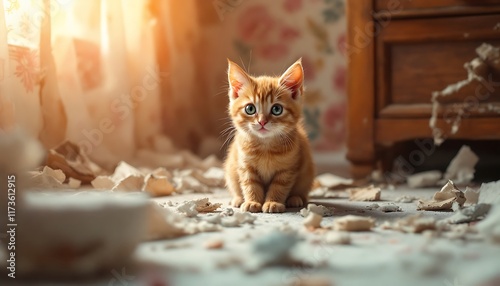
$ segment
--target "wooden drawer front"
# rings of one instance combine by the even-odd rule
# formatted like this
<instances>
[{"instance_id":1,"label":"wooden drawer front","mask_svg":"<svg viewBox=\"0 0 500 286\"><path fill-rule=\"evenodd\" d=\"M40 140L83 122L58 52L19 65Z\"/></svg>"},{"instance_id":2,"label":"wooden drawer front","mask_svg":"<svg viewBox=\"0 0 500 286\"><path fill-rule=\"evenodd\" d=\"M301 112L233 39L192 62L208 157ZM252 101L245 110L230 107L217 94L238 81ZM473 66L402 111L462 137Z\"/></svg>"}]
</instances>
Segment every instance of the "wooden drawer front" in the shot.
<instances>
[{"instance_id":1,"label":"wooden drawer front","mask_svg":"<svg viewBox=\"0 0 500 286\"><path fill-rule=\"evenodd\" d=\"M449 85L467 78L467 73L463 66L477 56L475 50L481 43L487 43L500 47L500 29L495 27L500 20L500 14L491 15L429 19L393 20L381 32L376 43L376 55L377 109L379 115L390 115L395 106L402 107L414 104L427 104L427 107L421 105L418 113L422 116L427 116L430 112L431 95L433 91L440 91ZM449 99L447 103L460 102L475 92L475 89L466 89ZM489 98L481 99L483 103L500 101L500 87L496 87ZM495 74L492 79L500 85L500 78Z\"/></svg>"},{"instance_id":2,"label":"wooden drawer front","mask_svg":"<svg viewBox=\"0 0 500 286\"><path fill-rule=\"evenodd\" d=\"M413 16L446 15L454 14L457 15L462 15L483 14L500 10L500 0L418 0L374 0L374 7L376 12L384 12L391 11L394 17Z\"/></svg>"}]
</instances>

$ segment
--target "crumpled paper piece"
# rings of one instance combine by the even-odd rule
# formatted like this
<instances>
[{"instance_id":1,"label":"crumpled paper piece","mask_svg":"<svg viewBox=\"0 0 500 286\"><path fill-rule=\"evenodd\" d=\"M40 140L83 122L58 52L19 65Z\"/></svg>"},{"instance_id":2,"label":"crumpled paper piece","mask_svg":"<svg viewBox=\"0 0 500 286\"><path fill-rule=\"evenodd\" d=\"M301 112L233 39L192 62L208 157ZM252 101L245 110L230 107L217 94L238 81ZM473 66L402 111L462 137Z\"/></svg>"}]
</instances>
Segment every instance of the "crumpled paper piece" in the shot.
<instances>
[{"instance_id":1,"label":"crumpled paper piece","mask_svg":"<svg viewBox=\"0 0 500 286\"><path fill-rule=\"evenodd\" d=\"M479 160L479 157L471 150L469 146L463 145L457 154L452 160L448 166L446 171L443 177L445 181L446 180L452 180L456 184L466 184L470 182L474 177L475 170L475 166Z\"/></svg>"},{"instance_id":2,"label":"crumpled paper piece","mask_svg":"<svg viewBox=\"0 0 500 286\"><path fill-rule=\"evenodd\" d=\"M477 87L482 85L486 86L490 84L491 80L491 76L500 73L500 47L495 47L486 43L482 43L476 50L477 57L463 65L467 72L467 79L465 79L449 85L442 90L433 92L431 100L432 104L432 114L428 124L432 130L435 144L440 145L448 137L458 132L462 119L467 114L467 101L462 99L463 104L441 104L446 103L455 102L453 96L461 94L472 94L477 93ZM438 116L440 112L446 114L450 110L448 118L445 122L449 130L445 130L438 125Z\"/></svg>"},{"instance_id":3,"label":"crumpled paper piece","mask_svg":"<svg viewBox=\"0 0 500 286\"><path fill-rule=\"evenodd\" d=\"M220 224L225 227L238 227L242 225L243 224L253 224L257 218L258 217L248 212L237 212L233 214L235 215L230 216L222 217L220 221Z\"/></svg>"},{"instance_id":4,"label":"crumpled paper piece","mask_svg":"<svg viewBox=\"0 0 500 286\"><path fill-rule=\"evenodd\" d=\"M477 204L462 208L458 208L452 216L443 220L447 222L454 224L463 223L467 223L471 222L476 221L486 216L490 210L491 205L487 204Z\"/></svg>"},{"instance_id":5,"label":"crumpled paper piece","mask_svg":"<svg viewBox=\"0 0 500 286\"><path fill-rule=\"evenodd\" d=\"M448 181L442 188L440 191L435 193L432 200L424 201L420 200L417 206L417 210L426 210L430 211L445 210L451 210L454 202L457 202L462 207L466 200L464 193L457 188L452 181Z\"/></svg>"},{"instance_id":6,"label":"crumpled paper piece","mask_svg":"<svg viewBox=\"0 0 500 286\"><path fill-rule=\"evenodd\" d=\"M480 192L478 188L477 190L469 187L466 187L464 194L464 195L466 199L466 204L472 205L478 203Z\"/></svg>"},{"instance_id":7,"label":"crumpled paper piece","mask_svg":"<svg viewBox=\"0 0 500 286\"><path fill-rule=\"evenodd\" d=\"M90 183L93 179L94 180L98 175L104 173L101 167L89 159L89 157L82 151L78 145L70 141L65 141L55 148L50 150L49 151L47 156L46 165L54 169L61 169L67 177L71 177L80 181L84 184Z\"/></svg>"},{"instance_id":8,"label":"crumpled paper piece","mask_svg":"<svg viewBox=\"0 0 500 286\"><path fill-rule=\"evenodd\" d=\"M212 223L202 220L198 220L195 218L190 218L178 213L176 213L167 208L164 208L152 203L150 209L148 220L149 231L146 240L155 240L173 238L203 232L213 232L222 230L222 226L218 224Z\"/></svg>"},{"instance_id":9,"label":"crumpled paper piece","mask_svg":"<svg viewBox=\"0 0 500 286\"><path fill-rule=\"evenodd\" d=\"M28 180L27 187L38 189L42 188L45 189L51 188L52 189L76 189L80 187L82 181L72 178L66 178L66 176L62 170L55 170L45 165L41 171L33 171L28 173L32 176Z\"/></svg>"},{"instance_id":10,"label":"crumpled paper piece","mask_svg":"<svg viewBox=\"0 0 500 286\"><path fill-rule=\"evenodd\" d=\"M379 208L378 209L383 212L402 212L402 211L401 207L395 204L386 204L379 206Z\"/></svg>"},{"instance_id":11,"label":"crumpled paper piece","mask_svg":"<svg viewBox=\"0 0 500 286\"><path fill-rule=\"evenodd\" d=\"M97 189L109 189L115 191L143 191L147 192L153 196L165 196L170 195L176 190L171 181L172 175L165 168L159 168L149 172L142 171L122 161L118 165L115 169L114 173L110 176L97 176L91 183L92 186Z\"/></svg>"},{"instance_id":12,"label":"crumpled paper piece","mask_svg":"<svg viewBox=\"0 0 500 286\"><path fill-rule=\"evenodd\" d=\"M320 228L321 226L321 222L323 218L323 216L314 212L310 211L303 221L303 225L308 228L313 229Z\"/></svg>"},{"instance_id":13,"label":"crumpled paper piece","mask_svg":"<svg viewBox=\"0 0 500 286\"><path fill-rule=\"evenodd\" d=\"M197 215L201 212L201 213L205 213L212 212L219 208L222 204L218 203L211 203L208 198L202 198L202 199L186 201L180 204L176 207L176 210L180 213L184 214L188 217L193 217Z\"/></svg>"},{"instance_id":14,"label":"crumpled paper piece","mask_svg":"<svg viewBox=\"0 0 500 286\"><path fill-rule=\"evenodd\" d=\"M152 138L150 143L154 149L142 149L137 151L134 158L130 160L130 164L124 162L120 162L111 176L97 176L91 183L94 188L101 189L111 189L115 191L145 191L154 196L165 196L174 193L207 193L212 192L212 188L223 188L225 185L224 170L222 168L222 163L216 156L212 155L202 159L191 152L186 150L178 150L168 137L159 135ZM140 166L140 168L133 167Z\"/></svg>"},{"instance_id":15,"label":"crumpled paper piece","mask_svg":"<svg viewBox=\"0 0 500 286\"><path fill-rule=\"evenodd\" d=\"M394 223L386 222L381 226L383 229L387 229L396 230L407 233L421 233L427 230L436 230L436 219L429 217L424 217L419 214L410 216L397 220Z\"/></svg>"},{"instance_id":16,"label":"crumpled paper piece","mask_svg":"<svg viewBox=\"0 0 500 286\"><path fill-rule=\"evenodd\" d=\"M494 205L496 204L500 204L500 180L495 182L483 183L481 186L479 190L479 194L478 203L490 204Z\"/></svg>"},{"instance_id":17,"label":"crumpled paper piece","mask_svg":"<svg viewBox=\"0 0 500 286\"><path fill-rule=\"evenodd\" d=\"M347 191L349 195L349 200L354 201L379 201L380 199L381 193L381 189L372 185L371 186L360 188L352 188L347 190Z\"/></svg>"},{"instance_id":18,"label":"crumpled paper piece","mask_svg":"<svg viewBox=\"0 0 500 286\"><path fill-rule=\"evenodd\" d=\"M178 192L183 193L187 192L204 193L211 192L210 187L222 188L225 184L224 173L223 169L216 167L211 167L205 171L198 169L192 169L178 170L174 172L174 181L176 184Z\"/></svg>"},{"instance_id":19,"label":"crumpled paper piece","mask_svg":"<svg viewBox=\"0 0 500 286\"><path fill-rule=\"evenodd\" d=\"M299 212L302 217L307 217L311 211L323 217L333 216L334 215L334 211L333 208L328 208L322 205L318 205L311 203L309 203L306 208L301 209L300 212Z\"/></svg>"},{"instance_id":20,"label":"crumpled paper piece","mask_svg":"<svg viewBox=\"0 0 500 286\"><path fill-rule=\"evenodd\" d=\"M333 223L333 229L337 231L347 231L351 232L358 231L370 231L374 226L375 222L374 218L351 215L347 215L337 219Z\"/></svg>"},{"instance_id":21,"label":"crumpled paper piece","mask_svg":"<svg viewBox=\"0 0 500 286\"><path fill-rule=\"evenodd\" d=\"M159 196L164 196L169 195L175 192L175 188L170 181L168 176L156 175L152 173L147 175L144 179L144 184L142 190L147 192L156 197Z\"/></svg>"},{"instance_id":22,"label":"crumpled paper piece","mask_svg":"<svg viewBox=\"0 0 500 286\"><path fill-rule=\"evenodd\" d=\"M337 231L329 231L326 235L324 239L324 240L327 244L338 245L347 245L351 244L351 236L349 232Z\"/></svg>"}]
</instances>

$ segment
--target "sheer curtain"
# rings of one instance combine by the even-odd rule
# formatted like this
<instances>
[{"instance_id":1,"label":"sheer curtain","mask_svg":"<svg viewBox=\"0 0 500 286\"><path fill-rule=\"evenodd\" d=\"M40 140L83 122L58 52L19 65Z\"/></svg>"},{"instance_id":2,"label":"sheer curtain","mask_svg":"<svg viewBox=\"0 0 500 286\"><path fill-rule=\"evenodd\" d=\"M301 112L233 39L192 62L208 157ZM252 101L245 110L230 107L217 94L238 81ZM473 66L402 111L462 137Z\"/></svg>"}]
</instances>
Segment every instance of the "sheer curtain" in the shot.
<instances>
[{"instance_id":1,"label":"sheer curtain","mask_svg":"<svg viewBox=\"0 0 500 286\"><path fill-rule=\"evenodd\" d=\"M134 150L147 147L152 137L161 133L164 128L162 112L165 103L162 99L167 91L162 88L171 77L164 69L160 71L157 58L170 59L172 51L158 51L156 42L159 31L174 32L158 28L158 26L168 24L168 19L158 19L159 10L169 11L170 1L132 0L0 0L0 132L14 128L22 128L31 135L40 139L47 149L67 139L77 142L94 160L106 166L133 156ZM186 40L173 34L165 38L175 50ZM189 55L177 50L185 63L190 61ZM177 60L170 63L171 70L181 63ZM184 28L180 27L176 33L182 33ZM189 85L178 81L175 85ZM189 74L182 77L189 79Z\"/></svg>"}]
</instances>

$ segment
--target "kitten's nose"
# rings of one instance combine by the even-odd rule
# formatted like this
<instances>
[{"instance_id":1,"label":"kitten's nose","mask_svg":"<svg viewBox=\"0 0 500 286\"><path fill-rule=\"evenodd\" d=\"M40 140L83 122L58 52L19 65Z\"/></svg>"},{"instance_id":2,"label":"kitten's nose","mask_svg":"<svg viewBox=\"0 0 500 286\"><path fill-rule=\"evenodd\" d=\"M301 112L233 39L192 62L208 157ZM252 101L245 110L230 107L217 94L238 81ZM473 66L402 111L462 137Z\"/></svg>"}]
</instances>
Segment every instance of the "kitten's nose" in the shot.
<instances>
[{"instance_id":1,"label":"kitten's nose","mask_svg":"<svg viewBox=\"0 0 500 286\"><path fill-rule=\"evenodd\" d=\"M267 122L267 120L265 119L261 119L260 121L259 119L259 123L263 128Z\"/></svg>"}]
</instances>

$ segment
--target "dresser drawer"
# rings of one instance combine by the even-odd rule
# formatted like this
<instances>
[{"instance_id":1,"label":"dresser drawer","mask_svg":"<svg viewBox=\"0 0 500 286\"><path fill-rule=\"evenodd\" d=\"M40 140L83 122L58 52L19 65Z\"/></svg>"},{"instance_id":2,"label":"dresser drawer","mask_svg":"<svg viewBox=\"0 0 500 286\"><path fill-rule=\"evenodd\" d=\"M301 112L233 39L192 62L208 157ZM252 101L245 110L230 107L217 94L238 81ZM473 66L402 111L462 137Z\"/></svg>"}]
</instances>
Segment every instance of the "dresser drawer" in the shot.
<instances>
[{"instance_id":1,"label":"dresser drawer","mask_svg":"<svg viewBox=\"0 0 500 286\"><path fill-rule=\"evenodd\" d=\"M500 13L492 15L468 16L428 19L400 19L391 21L380 33L376 40L375 50L376 56L376 67L377 97L376 108L378 117L394 117L403 116L429 117L431 109L431 97L433 91L439 91L454 83L467 78L467 73L463 66L477 56L475 49L483 43L487 43L500 47ZM475 88L469 88L463 90L452 97L446 99L447 103L459 103L475 92ZM488 98L481 99L482 104L500 101L500 87L496 87ZM497 74L493 74L492 80L500 85L500 79Z\"/></svg>"},{"instance_id":2,"label":"dresser drawer","mask_svg":"<svg viewBox=\"0 0 500 286\"><path fill-rule=\"evenodd\" d=\"M423 16L428 15L451 14L482 14L500 10L500 1L496 0L439 0L435 1L429 0L374 0L373 4L376 12L383 12L392 11L396 17L401 16ZM396 15L400 13L402 15Z\"/></svg>"}]
</instances>

